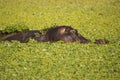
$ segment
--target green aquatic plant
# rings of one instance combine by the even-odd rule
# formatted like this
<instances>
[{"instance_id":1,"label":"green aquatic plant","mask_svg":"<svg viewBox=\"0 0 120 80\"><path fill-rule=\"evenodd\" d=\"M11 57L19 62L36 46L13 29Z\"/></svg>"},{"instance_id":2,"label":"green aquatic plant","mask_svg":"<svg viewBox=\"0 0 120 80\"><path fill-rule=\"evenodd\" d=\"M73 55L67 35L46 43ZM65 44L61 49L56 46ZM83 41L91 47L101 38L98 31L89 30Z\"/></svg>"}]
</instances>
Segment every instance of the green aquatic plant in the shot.
<instances>
[{"instance_id":1,"label":"green aquatic plant","mask_svg":"<svg viewBox=\"0 0 120 80\"><path fill-rule=\"evenodd\" d=\"M4 30L3 29L3 33L8 33L17 32L25 30L26 30L30 29L23 23L17 23L13 24L6 26Z\"/></svg>"},{"instance_id":2,"label":"green aquatic plant","mask_svg":"<svg viewBox=\"0 0 120 80\"><path fill-rule=\"evenodd\" d=\"M13 23L17 25L16 21L20 22L21 20L25 22L30 29L37 29L41 31L42 33L42 29L46 29L52 27L51 25L55 25L54 24L59 26L64 25L71 26L76 29L77 29L79 33L92 41L96 40L94 39L104 38L109 39L110 43L105 45L101 45L93 44L92 42L88 44L68 43L58 42L54 43L44 42L37 42L32 39L27 43L22 43L22 44L17 41L12 42L6 41L0 42L0 80L120 80L120 34L119 36L120 30L120 4L119 0L0 0L0 29L4 29L6 25ZM11 29L6 29L7 32L13 32L17 30L16 29L10 27ZM18 25L22 27L18 27L17 31L20 30L24 30L25 28L20 24ZM14 29L13 31L10 30Z\"/></svg>"}]
</instances>

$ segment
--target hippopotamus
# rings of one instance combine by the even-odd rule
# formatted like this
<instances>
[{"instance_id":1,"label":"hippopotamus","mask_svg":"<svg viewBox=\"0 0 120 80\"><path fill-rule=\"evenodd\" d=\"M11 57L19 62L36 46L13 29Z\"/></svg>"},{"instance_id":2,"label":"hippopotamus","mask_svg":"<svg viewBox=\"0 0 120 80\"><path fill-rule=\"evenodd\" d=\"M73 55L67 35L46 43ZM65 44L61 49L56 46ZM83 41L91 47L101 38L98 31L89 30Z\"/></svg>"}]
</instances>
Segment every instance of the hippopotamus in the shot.
<instances>
[{"instance_id":1,"label":"hippopotamus","mask_svg":"<svg viewBox=\"0 0 120 80\"><path fill-rule=\"evenodd\" d=\"M108 40L104 39L96 39L94 43L97 44L108 44L110 42Z\"/></svg>"},{"instance_id":2,"label":"hippopotamus","mask_svg":"<svg viewBox=\"0 0 120 80\"><path fill-rule=\"evenodd\" d=\"M36 39L36 38L41 36L41 32L38 30L25 30L17 32L9 33L2 33L2 29L0 32L0 41L7 41L5 40L9 41L16 40L22 42L20 43L24 43L28 42L30 38L32 39Z\"/></svg>"},{"instance_id":3,"label":"hippopotamus","mask_svg":"<svg viewBox=\"0 0 120 80\"><path fill-rule=\"evenodd\" d=\"M22 42L20 43L25 43L29 41L30 38L36 40L38 42L55 42L59 41L70 42L87 43L91 42L90 41L90 40L84 37L80 34L79 35L78 31L70 26L55 26L57 27L53 27L46 29L48 30L44 29L46 30L45 34L43 34L38 30L27 30L19 31L11 33L3 33L2 29L1 31L0 29L0 41L7 41L5 40L9 41L16 40ZM109 41L105 39L96 39L94 43L97 44L107 44Z\"/></svg>"},{"instance_id":4,"label":"hippopotamus","mask_svg":"<svg viewBox=\"0 0 120 80\"><path fill-rule=\"evenodd\" d=\"M70 26L57 26L55 27L50 28L46 31L45 35L38 39L38 43L39 41L42 42L40 41L45 42L54 42L62 40L62 41L67 42L75 42L76 41L80 43L87 43L91 41L87 39L86 38L79 34L78 35L78 31L75 29L74 29Z\"/></svg>"}]
</instances>

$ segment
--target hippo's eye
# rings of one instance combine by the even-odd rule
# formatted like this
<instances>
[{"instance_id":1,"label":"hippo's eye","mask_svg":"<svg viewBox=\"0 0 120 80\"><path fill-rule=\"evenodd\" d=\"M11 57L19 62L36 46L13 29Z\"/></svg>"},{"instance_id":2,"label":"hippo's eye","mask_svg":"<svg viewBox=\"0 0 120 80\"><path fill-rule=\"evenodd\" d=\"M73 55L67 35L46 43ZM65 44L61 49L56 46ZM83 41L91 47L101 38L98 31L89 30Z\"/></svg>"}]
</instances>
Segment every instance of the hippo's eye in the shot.
<instances>
[{"instance_id":1,"label":"hippo's eye","mask_svg":"<svg viewBox=\"0 0 120 80\"><path fill-rule=\"evenodd\" d=\"M65 32L70 32L70 30L71 29L67 28L66 27Z\"/></svg>"}]
</instances>

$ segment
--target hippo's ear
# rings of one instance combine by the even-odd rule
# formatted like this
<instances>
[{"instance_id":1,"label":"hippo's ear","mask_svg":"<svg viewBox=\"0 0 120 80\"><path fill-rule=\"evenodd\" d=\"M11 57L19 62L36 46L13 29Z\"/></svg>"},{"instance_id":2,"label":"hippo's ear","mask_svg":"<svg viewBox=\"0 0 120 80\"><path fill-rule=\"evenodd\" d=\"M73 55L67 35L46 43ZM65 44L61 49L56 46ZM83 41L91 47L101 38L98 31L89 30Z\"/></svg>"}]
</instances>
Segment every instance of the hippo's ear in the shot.
<instances>
[{"instance_id":1,"label":"hippo's ear","mask_svg":"<svg viewBox=\"0 0 120 80\"><path fill-rule=\"evenodd\" d=\"M70 30L70 33L75 34L77 33L77 30L73 29L75 30Z\"/></svg>"}]
</instances>

